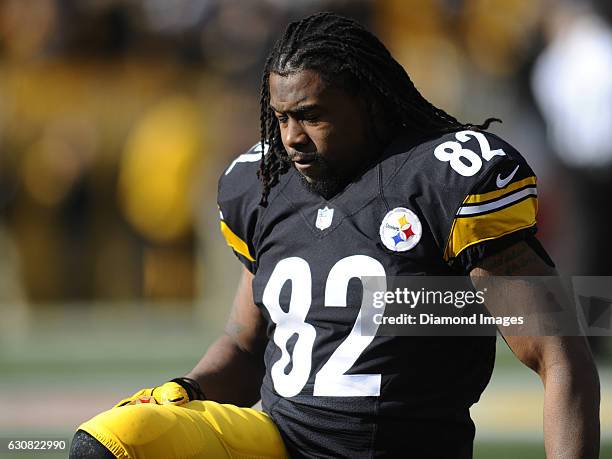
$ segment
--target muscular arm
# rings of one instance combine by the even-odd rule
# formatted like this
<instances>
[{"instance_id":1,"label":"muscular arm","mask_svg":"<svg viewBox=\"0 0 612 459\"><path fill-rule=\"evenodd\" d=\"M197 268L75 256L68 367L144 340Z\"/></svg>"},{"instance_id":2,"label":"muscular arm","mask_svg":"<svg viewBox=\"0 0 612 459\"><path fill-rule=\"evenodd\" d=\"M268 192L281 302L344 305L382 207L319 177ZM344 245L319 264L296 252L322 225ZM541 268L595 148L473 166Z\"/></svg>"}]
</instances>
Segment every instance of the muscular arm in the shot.
<instances>
[{"instance_id":1,"label":"muscular arm","mask_svg":"<svg viewBox=\"0 0 612 459\"><path fill-rule=\"evenodd\" d=\"M597 458L599 453L599 409L600 395L598 375L586 339L580 336L503 336L513 352L525 365L540 375L545 390L544 407L544 435L547 458ZM472 281L478 288L487 285L487 303L494 316L497 302L508 296L508 286L501 282L493 282L490 276L556 276L555 270L549 267L524 241L482 261L480 265L471 272ZM522 284L520 291L512 290L512 297L524 299L526 309L538 310L548 293L528 284Z\"/></svg>"},{"instance_id":2,"label":"muscular arm","mask_svg":"<svg viewBox=\"0 0 612 459\"><path fill-rule=\"evenodd\" d=\"M263 354L267 340L263 318L253 302L252 285L253 276L248 270L244 269L235 298L232 310L223 335L212 344L200 361L187 376L198 381L208 399L223 403L229 403L241 406L251 406L259 400L259 394L264 372Z\"/></svg>"}]
</instances>

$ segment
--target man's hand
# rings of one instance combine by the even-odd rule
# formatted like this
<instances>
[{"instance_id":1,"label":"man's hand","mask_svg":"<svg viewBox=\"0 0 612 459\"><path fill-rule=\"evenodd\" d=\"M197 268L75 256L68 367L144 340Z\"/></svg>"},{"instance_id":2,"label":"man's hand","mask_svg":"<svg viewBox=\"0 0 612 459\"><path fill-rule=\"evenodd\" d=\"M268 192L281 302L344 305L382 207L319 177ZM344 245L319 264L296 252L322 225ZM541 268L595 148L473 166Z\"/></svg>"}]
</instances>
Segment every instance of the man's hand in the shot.
<instances>
[{"instance_id":1,"label":"man's hand","mask_svg":"<svg viewBox=\"0 0 612 459\"><path fill-rule=\"evenodd\" d=\"M115 408L133 404L148 403L164 405L164 404L181 405L189 401L189 397L185 389L175 382L168 382L160 386L153 388L148 388L140 390L130 397L122 400L114 406Z\"/></svg>"}]
</instances>

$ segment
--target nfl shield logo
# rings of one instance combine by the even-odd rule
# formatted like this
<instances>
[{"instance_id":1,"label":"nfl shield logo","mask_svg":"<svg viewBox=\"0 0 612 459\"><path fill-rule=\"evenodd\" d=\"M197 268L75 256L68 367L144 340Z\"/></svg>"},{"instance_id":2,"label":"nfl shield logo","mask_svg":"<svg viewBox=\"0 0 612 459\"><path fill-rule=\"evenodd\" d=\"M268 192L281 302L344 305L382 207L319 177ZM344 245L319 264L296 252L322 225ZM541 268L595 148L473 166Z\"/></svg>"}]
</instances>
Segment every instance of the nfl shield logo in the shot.
<instances>
[{"instance_id":1,"label":"nfl shield logo","mask_svg":"<svg viewBox=\"0 0 612 459\"><path fill-rule=\"evenodd\" d=\"M332 222L334 213L334 209L330 209L327 205L324 209L318 209L318 212L316 222L316 227L321 230L325 230L325 229L329 228Z\"/></svg>"}]
</instances>

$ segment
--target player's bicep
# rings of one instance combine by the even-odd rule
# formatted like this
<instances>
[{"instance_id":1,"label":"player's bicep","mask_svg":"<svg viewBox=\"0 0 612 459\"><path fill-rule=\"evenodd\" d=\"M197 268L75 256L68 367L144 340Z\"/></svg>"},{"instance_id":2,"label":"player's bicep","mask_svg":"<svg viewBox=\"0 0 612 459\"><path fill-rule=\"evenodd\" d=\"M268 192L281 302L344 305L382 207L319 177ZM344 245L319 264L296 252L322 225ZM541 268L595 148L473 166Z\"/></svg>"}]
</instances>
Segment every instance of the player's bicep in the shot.
<instances>
[{"instance_id":1,"label":"player's bicep","mask_svg":"<svg viewBox=\"0 0 612 459\"><path fill-rule=\"evenodd\" d=\"M267 340L266 334L265 321L259 309L254 303L252 287L253 275L246 267L243 267L240 281L236 293L231 311L225 328L225 332L235 343L242 351L247 352L254 355L258 355L262 353Z\"/></svg>"},{"instance_id":2,"label":"player's bicep","mask_svg":"<svg viewBox=\"0 0 612 459\"><path fill-rule=\"evenodd\" d=\"M530 242L526 241L520 241L503 250L481 259L471 271L470 274L473 280L493 276L552 276L556 275L556 271L544 258Z\"/></svg>"},{"instance_id":3,"label":"player's bicep","mask_svg":"<svg viewBox=\"0 0 612 459\"><path fill-rule=\"evenodd\" d=\"M549 368L559 365L580 365L591 360L585 337L565 335L576 335L574 328L577 324L572 308L554 268L549 265L538 252L524 240L480 261L470 274L474 286L479 290L487 289L486 306L492 316L507 316L524 317L530 322L524 327L508 327L500 330L507 344L520 361L544 378ZM561 308L549 314L550 300L553 296Z\"/></svg>"},{"instance_id":4,"label":"player's bicep","mask_svg":"<svg viewBox=\"0 0 612 459\"><path fill-rule=\"evenodd\" d=\"M511 327L500 331L510 334L526 335L531 334L556 334L557 327L553 321L559 317L548 313L551 306L550 298L554 298L558 301L567 300L562 286L557 276L556 270L552 267L525 241L521 241L480 260L470 272L471 281L477 290L486 292L485 304L490 314L496 317L528 317L528 323L521 327ZM563 310L570 312L571 308L565 303Z\"/></svg>"},{"instance_id":5,"label":"player's bicep","mask_svg":"<svg viewBox=\"0 0 612 459\"><path fill-rule=\"evenodd\" d=\"M557 286L556 297L562 294L559 283L555 281L556 271L544 261L526 241L521 241L478 261L477 265L470 272L471 281L476 289L486 293L485 304L490 314L495 317L529 317L528 323L521 327L510 327L499 331L519 335L527 335L529 330L536 334L540 334L539 325L546 325L541 320L549 318L545 313L544 307L549 303L547 299L548 288L554 288L553 284ZM554 332L554 324L547 324L551 332ZM542 279L541 283L533 281L538 279Z\"/></svg>"}]
</instances>

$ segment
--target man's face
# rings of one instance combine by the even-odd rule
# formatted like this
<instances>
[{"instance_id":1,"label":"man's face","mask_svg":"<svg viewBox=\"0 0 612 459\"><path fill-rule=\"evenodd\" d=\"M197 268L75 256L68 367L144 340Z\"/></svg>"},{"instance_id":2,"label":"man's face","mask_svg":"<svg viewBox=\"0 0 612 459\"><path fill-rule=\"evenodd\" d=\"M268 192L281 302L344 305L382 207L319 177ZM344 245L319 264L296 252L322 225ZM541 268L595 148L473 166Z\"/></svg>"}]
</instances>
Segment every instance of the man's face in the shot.
<instances>
[{"instance_id":1,"label":"man's face","mask_svg":"<svg viewBox=\"0 0 612 459\"><path fill-rule=\"evenodd\" d=\"M337 87L325 84L318 72L311 70L301 70L287 76L271 73L269 78L270 94L270 105L278 120L283 144L290 160L303 177L311 189L327 197L336 193L364 166L373 152L368 141L365 111L363 105L358 98Z\"/></svg>"}]
</instances>

